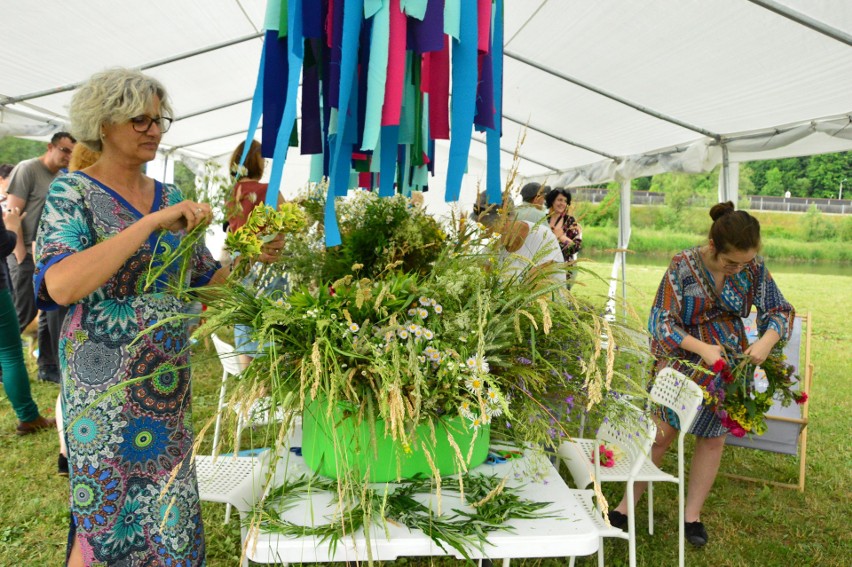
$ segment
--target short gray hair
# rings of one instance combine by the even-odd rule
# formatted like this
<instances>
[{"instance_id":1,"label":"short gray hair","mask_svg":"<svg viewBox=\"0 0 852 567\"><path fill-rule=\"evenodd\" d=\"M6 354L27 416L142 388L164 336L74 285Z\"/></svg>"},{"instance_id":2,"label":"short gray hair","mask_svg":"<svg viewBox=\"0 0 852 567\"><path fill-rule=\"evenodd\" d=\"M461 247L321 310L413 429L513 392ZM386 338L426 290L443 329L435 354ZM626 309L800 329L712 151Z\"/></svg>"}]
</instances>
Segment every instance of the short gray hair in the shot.
<instances>
[{"instance_id":1,"label":"short gray hair","mask_svg":"<svg viewBox=\"0 0 852 567\"><path fill-rule=\"evenodd\" d=\"M115 68L94 75L74 93L70 107L71 130L78 140L94 151L102 151L101 128L102 124L115 124L127 122L130 118L143 114L155 96L160 98L161 116L173 117L173 113L165 87L157 80L133 69Z\"/></svg>"}]
</instances>

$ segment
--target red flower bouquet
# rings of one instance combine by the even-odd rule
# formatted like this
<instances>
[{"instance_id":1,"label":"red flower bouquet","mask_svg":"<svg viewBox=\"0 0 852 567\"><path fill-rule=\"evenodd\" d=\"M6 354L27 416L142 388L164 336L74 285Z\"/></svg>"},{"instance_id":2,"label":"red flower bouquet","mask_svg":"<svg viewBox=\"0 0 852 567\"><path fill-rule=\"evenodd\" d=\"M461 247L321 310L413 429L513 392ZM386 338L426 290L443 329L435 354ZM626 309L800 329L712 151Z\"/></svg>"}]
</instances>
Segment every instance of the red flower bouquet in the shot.
<instances>
[{"instance_id":1,"label":"red flower bouquet","mask_svg":"<svg viewBox=\"0 0 852 567\"><path fill-rule=\"evenodd\" d=\"M707 381L704 387L706 400L711 403L714 412L731 434L737 437L743 437L747 433L764 434L766 429L765 415L777 398L785 407L794 402L801 404L807 401L807 393L792 389L797 386L798 378L794 373L794 368L786 362L786 358L783 352L783 344L779 343L771 352L765 361L759 366L752 363L747 355L729 353L729 358L736 362L731 364L723 358L717 361L712 368L712 378ZM755 377L762 375L766 388L755 388Z\"/></svg>"}]
</instances>

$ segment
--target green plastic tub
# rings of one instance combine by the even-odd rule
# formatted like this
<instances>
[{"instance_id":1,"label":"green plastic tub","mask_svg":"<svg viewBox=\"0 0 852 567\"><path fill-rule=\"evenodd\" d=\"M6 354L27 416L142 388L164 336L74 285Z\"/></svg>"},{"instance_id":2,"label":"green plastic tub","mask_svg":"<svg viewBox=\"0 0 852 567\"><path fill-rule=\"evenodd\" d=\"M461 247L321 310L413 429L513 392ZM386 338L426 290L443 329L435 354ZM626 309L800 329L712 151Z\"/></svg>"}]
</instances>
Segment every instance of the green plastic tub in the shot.
<instances>
[{"instance_id":1,"label":"green plastic tub","mask_svg":"<svg viewBox=\"0 0 852 567\"><path fill-rule=\"evenodd\" d=\"M490 426L481 427L474 440L475 429L468 427L469 422L459 416L443 418L435 424L435 443L433 443L430 428L425 424L416 428L416 441L411 443L411 451L407 452L384 431L385 423L379 419L375 423L375 440L370 425L365 420L358 424L356 418L348 417L339 403L329 417L327 404L320 399L306 405L303 415L302 454L309 468L320 475L335 479L352 475L370 482L389 482L419 475L432 476L433 472L420 445L421 439L431 448L430 455L441 476L456 474L461 470L456 452L451 446L447 436L452 436L465 459L470 455L466 465L469 470L483 463L487 457L490 438Z\"/></svg>"}]
</instances>

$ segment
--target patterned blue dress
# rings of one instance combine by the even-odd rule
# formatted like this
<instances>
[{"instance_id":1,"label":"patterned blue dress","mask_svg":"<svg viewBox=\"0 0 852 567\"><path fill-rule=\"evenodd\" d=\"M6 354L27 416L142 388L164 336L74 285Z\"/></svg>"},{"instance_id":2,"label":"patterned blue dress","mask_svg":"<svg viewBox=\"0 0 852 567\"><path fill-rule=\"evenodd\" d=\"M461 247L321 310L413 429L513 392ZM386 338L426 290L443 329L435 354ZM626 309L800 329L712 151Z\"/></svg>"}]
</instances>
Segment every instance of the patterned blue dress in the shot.
<instances>
[{"instance_id":1,"label":"patterned blue dress","mask_svg":"<svg viewBox=\"0 0 852 567\"><path fill-rule=\"evenodd\" d=\"M166 277L147 290L143 289L153 252L161 253L177 246L184 235L155 231L142 247L99 289L71 306L60 336L59 353L71 489L72 531L88 565L133 566L197 566L205 564L205 546L197 484L191 459L193 440L190 394L190 377L185 319L176 318L150 331L150 327L186 310L186 304L169 292ZM52 184L40 222L35 283L41 309L56 307L43 284L44 273L63 258L108 239L140 219L143 215L110 188L79 172L57 178ZM206 285L219 265L204 246L198 246L193 252L187 281L193 286ZM157 183L152 212L184 200L178 187Z\"/></svg>"},{"instance_id":2,"label":"patterned blue dress","mask_svg":"<svg viewBox=\"0 0 852 567\"><path fill-rule=\"evenodd\" d=\"M648 329L651 336L651 348L658 369L669 366L699 382L707 375L694 367L704 366L700 356L680 348L681 343L688 334L707 344L718 344L733 352L742 352L749 346L742 318L748 317L754 305L757 310L758 333L762 336L767 329L774 329L784 341L792 331L795 314L793 307L784 298L760 257L756 257L739 272L725 278L721 294L717 294L713 277L704 265L698 247L682 251L673 258L659 286L649 318ZM689 432L702 437L717 437L725 434L727 430L709 406L703 405ZM676 416L672 412L664 417L672 426L678 428Z\"/></svg>"}]
</instances>

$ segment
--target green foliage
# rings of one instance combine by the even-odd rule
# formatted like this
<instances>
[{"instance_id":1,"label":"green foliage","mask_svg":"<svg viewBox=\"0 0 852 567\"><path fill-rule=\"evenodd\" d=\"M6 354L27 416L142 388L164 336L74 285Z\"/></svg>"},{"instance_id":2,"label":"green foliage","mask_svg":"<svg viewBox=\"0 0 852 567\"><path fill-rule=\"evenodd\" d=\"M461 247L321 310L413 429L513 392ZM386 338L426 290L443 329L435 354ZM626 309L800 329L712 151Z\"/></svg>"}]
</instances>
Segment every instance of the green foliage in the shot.
<instances>
[{"instance_id":1,"label":"green foliage","mask_svg":"<svg viewBox=\"0 0 852 567\"><path fill-rule=\"evenodd\" d=\"M838 234L842 242L847 242L852 241L852 216L847 216L841 221Z\"/></svg>"},{"instance_id":2,"label":"green foliage","mask_svg":"<svg viewBox=\"0 0 852 567\"><path fill-rule=\"evenodd\" d=\"M795 197L836 198L839 191L840 181L848 176L852 170L852 152L837 153L754 162L749 162L747 175L756 191L748 192L741 183L741 192L745 194L758 194L776 196L783 196L787 190ZM744 168L740 168L743 176Z\"/></svg>"},{"instance_id":3,"label":"green foliage","mask_svg":"<svg viewBox=\"0 0 852 567\"><path fill-rule=\"evenodd\" d=\"M833 239L836 235L837 231L833 223L826 220L825 217L815 205L812 205L802 218L802 222L804 238L810 242L829 240Z\"/></svg>"},{"instance_id":4,"label":"green foliage","mask_svg":"<svg viewBox=\"0 0 852 567\"><path fill-rule=\"evenodd\" d=\"M8 163L14 165L22 161L36 157L45 153L46 149L46 143L42 142L12 137L0 138L0 164Z\"/></svg>"},{"instance_id":5,"label":"green foliage","mask_svg":"<svg viewBox=\"0 0 852 567\"><path fill-rule=\"evenodd\" d=\"M401 195L388 198L380 198L373 193L361 191L352 198L339 203L338 209L342 244L326 251L322 278L326 282L331 282L353 273L353 265L360 264L359 276L372 277L383 271L392 263L404 271L421 273L428 270L431 263L438 255L445 236L438 222L421 208L413 206L407 198Z\"/></svg>"},{"instance_id":6,"label":"green foliage","mask_svg":"<svg viewBox=\"0 0 852 567\"><path fill-rule=\"evenodd\" d=\"M603 201L599 204L594 204L585 202L581 202L574 205L575 211L575 217L583 227L592 226L617 226L618 222L618 214L620 199L620 189L618 184L613 183L608 186L608 192Z\"/></svg>"},{"instance_id":7,"label":"green foliage","mask_svg":"<svg viewBox=\"0 0 852 567\"><path fill-rule=\"evenodd\" d=\"M196 181L196 176L182 161L175 161L174 166L174 184L177 185L185 196L193 195L197 192Z\"/></svg>"},{"instance_id":8,"label":"green foliage","mask_svg":"<svg viewBox=\"0 0 852 567\"><path fill-rule=\"evenodd\" d=\"M766 182L760 190L760 194L767 195L783 195L785 191L785 185L781 171L778 167L774 167L766 172Z\"/></svg>"}]
</instances>

